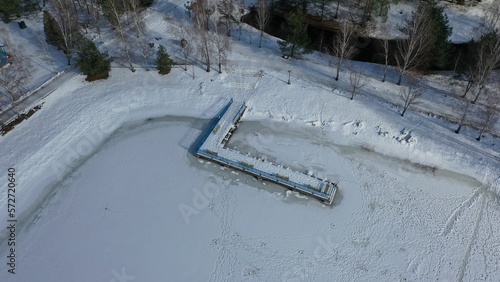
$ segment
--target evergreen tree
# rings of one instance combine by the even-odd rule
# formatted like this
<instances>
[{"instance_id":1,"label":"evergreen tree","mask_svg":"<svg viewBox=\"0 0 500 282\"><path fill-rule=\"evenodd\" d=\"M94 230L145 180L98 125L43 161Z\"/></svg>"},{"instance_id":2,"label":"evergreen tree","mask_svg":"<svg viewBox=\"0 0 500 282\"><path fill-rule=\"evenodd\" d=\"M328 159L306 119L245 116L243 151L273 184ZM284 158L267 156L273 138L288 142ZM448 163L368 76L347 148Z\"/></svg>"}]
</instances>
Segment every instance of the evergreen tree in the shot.
<instances>
[{"instance_id":1,"label":"evergreen tree","mask_svg":"<svg viewBox=\"0 0 500 282\"><path fill-rule=\"evenodd\" d=\"M10 20L10 16L15 16L19 15L23 13L30 13L35 11L39 9L39 0L0 0L0 14L3 14L2 18L4 22L8 23Z\"/></svg>"},{"instance_id":2,"label":"evergreen tree","mask_svg":"<svg viewBox=\"0 0 500 282\"><path fill-rule=\"evenodd\" d=\"M437 6L436 0L430 0L429 3L430 3L432 20L432 31L434 40L430 55L430 62L433 66L438 68L443 69L450 65L450 60L452 52L452 45L449 39L452 33L452 29L449 24L447 15L443 12L443 8Z\"/></svg>"},{"instance_id":3,"label":"evergreen tree","mask_svg":"<svg viewBox=\"0 0 500 282\"><path fill-rule=\"evenodd\" d=\"M55 21L54 17L46 10L45 10L43 14L44 30L44 31L46 38L46 42L59 48L61 48L60 44L62 36L59 28Z\"/></svg>"},{"instance_id":4,"label":"evergreen tree","mask_svg":"<svg viewBox=\"0 0 500 282\"><path fill-rule=\"evenodd\" d=\"M304 22L304 15L300 12L291 12L285 15L285 22L282 24L281 28L285 35L285 41L278 40L279 47L281 52L285 55L290 55L288 56L293 57L298 54L307 53L311 51L308 47L310 43L310 39L307 33L307 23Z\"/></svg>"},{"instance_id":5,"label":"evergreen tree","mask_svg":"<svg viewBox=\"0 0 500 282\"><path fill-rule=\"evenodd\" d=\"M140 0L140 5L143 7L147 7L151 6L154 1L155 0Z\"/></svg>"},{"instance_id":6,"label":"evergreen tree","mask_svg":"<svg viewBox=\"0 0 500 282\"><path fill-rule=\"evenodd\" d=\"M173 63L173 62L170 58L164 46L160 45L158 50L157 52L156 63L158 72L163 75L170 73Z\"/></svg>"},{"instance_id":7,"label":"evergreen tree","mask_svg":"<svg viewBox=\"0 0 500 282\"><path fill-rule=\"evenodd\" d=\"M39 10L40 8L39 0L20 0L20 9L22 12L29 13ZM11 1L13 0L9 0Z\"/></svg>"},{"instance_id":8,"label":"evergreen tree","mask_svg":"<svg viewBox=\"0 0 500 282\"><path fill-rule=\"evenodd\" d=\"M108 52L102 53L100 52L92 41L85 39L81 45L78 54L77 64L82 72L87 76L86 80L91 81L101 79L105 79L109 77L111 59L108 56Z\"/></svg>"},{"instance_id":9,"label":"evergreen tree","mask_svg":"<svg viewBox=\"0 0 500 282\"><path fill-rule=\"evenodd\" d=\"M2 18L4 22L8 23L10 20L10 16L19 14L21 12L19 4L20 4L20 0L0 0L0 13L4 14L3 15Z\"/></svg>"},{"instance_id":10,"label":"evergreen tree","mask_svg":"<svg viewBox=\"0 0 500 282\"><path fill-rule=\"evenodd\" d=\"M390 0L375 0L374 12L375 11L376 11L376 15L380 17L382 17L383 22L387 22L388 12L390 8Z\"/></svg>"}]
</instances>

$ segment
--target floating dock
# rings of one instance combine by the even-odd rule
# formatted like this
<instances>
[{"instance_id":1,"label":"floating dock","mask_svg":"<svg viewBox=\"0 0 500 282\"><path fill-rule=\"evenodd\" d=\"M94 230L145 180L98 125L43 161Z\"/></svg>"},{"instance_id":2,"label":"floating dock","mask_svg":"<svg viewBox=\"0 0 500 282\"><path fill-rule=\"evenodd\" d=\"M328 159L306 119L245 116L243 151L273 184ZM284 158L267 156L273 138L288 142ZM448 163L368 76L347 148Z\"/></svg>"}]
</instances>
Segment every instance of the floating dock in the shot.
<instances>
[{"instance_id":1,"label":"floating dock","mask_svg":"<svg viewBox=\"0 0 500 282\"><path fill-rule=\"evenodd\" d=\"M221 110L217 115L213 123L205 133L195 150L195 155L218 163L222 165L234 168L255 176L255 177L271 181L291 189L316 198L327 204L331 204L337 190L337 185L329 181L320 179L301 172L292 170L285 167L244 154L238 151L224 147L234 132L237 128L240 119L246 108L246 104L235 102L232 98Z\"/></svg>"}]
</instances>

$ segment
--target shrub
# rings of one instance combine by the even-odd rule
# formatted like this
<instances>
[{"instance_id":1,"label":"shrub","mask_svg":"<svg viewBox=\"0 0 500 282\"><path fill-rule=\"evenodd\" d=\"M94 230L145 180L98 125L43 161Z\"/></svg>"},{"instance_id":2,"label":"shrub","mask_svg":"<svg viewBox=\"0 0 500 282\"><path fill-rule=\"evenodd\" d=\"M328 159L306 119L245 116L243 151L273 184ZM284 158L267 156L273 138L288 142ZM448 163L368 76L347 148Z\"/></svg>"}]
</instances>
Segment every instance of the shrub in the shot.
<instances>
[{"instance_id":1,"label":"shrub","mask_svg":"<svg viewBox=\"0 0 500 282\"><path fill-rule=\"evenodd\" d=\"M157 52L156 63L158 72L163 75L170 73L173 63L173 62L170 58L164 46L160 45L158 50Z\"/></svg>"},{"instance_id":2,"label":"shrub","mask_svg":"<svg viewBox=\"0 0 500 282\"><path fill-rule=\"evenodd\" d=\"M86 81L92 81L101 79L105 79L109 77L111 59L109 57L107 52L103 53L100 52L92 41L85 39L81 45L79 49L78 55L77 64L82 72L87 76Z\"/></svg>"}]
</instances>

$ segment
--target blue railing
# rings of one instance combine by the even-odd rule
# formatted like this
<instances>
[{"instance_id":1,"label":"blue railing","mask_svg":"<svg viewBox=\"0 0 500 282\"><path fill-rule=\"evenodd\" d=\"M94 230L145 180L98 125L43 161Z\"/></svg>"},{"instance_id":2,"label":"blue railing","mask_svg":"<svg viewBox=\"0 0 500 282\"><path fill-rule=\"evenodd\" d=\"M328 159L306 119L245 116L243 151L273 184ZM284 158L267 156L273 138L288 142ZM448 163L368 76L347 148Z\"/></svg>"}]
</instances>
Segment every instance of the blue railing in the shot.
<instances>
[{"instance_id":1,"label":"blue railing","mask_svg":"<svg viewBox=\"0 0 500 282\"><path fill-rule=\"evenodd\" d=\"M232 123L234 124L239 117L242 112L245 108L246 107L246 103L243 103L240 108L236 114L233 118Z\"/></svg>"},{"instance_id":2,"label":"blue railing","mask_svg":"<svg viewBox=\"0 0 500 282\"><path fill-rule=\"evenodd\" d=\"M208 137L212 132L219 122L221 118L225 113L233 102L233 98L232 100L231 98L227 105L220 110L216 117L216 119L212 124L210 127L204 134L198 145L197 145L195 149L195 153L197 153L202 145L203 145Z\"/></svg>"},{"instance_id":3,"label":"blue railing","mask_svg":"<svg viewBox=\"0 0 500 282\"><path fill-rule=\"evenodd\" d=\"M213 154L204 150L199 150L198 154L207 158L211 159L220 163L226 164L233 167L260 177L266 178L267 179L289 187L301 190L309 194L325 200L331 200L330 197L331 194L327 194L322 192L317 191L305 185L293 182L276 176L276 175L265 172L242 164L238 162L227 159ZM335 186L331 191L332 194L335 189Z\"/></svg>"}]
</instances>

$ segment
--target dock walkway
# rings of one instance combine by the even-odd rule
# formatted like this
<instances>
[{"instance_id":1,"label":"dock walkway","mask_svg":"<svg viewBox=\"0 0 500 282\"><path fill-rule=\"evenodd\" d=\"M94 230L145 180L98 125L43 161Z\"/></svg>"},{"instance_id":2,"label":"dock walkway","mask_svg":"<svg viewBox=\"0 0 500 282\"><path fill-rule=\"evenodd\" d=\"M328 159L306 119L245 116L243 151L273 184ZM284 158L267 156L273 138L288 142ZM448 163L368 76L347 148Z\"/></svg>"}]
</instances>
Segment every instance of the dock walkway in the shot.
<instances>
[{"instance_id":1,"label":"dock walkway","mask_svg":"<svg viewBox=\"0 0 500 282\"><path fill-rule=\"evenodd\" d=\"M234 150L225 147L231 136L237 128L240 119L246 108L246 104L237 102L232 99L221 110L218 114L217 118L210 128L205 133L195 151L196 156L211 160L220 164L237 169L263 179L269 180L293 190L312 196L328 204L331 204L335 195L337 188L336 184L329 181L320 179L267 161L261 160Z\"/></svg>"}]
</instances>

